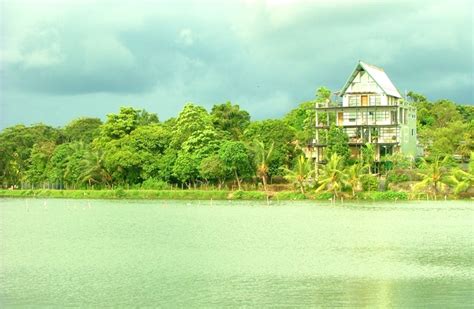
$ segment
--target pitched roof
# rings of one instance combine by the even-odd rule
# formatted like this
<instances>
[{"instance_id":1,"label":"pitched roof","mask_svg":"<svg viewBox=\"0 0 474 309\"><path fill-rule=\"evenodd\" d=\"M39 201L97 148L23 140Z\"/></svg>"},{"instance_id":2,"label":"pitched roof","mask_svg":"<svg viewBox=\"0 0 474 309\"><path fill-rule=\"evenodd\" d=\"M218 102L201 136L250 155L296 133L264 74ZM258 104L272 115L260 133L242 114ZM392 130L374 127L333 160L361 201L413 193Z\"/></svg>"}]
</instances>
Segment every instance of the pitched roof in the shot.
<instances>
[{"instance_id":1,"label":"pitched roof","mask_svg":"<svg viewBox=\"0 0 474 309\"><path fill-rule=\"evenodd\" d=\"M382 68L359 61L356 67L351 75L340 92L341 97L344 94L358 73L363 70L369 74L369 75L386 94L395 97L402 98L402 97L387 75Z\"/></svg>"}]
</instances>

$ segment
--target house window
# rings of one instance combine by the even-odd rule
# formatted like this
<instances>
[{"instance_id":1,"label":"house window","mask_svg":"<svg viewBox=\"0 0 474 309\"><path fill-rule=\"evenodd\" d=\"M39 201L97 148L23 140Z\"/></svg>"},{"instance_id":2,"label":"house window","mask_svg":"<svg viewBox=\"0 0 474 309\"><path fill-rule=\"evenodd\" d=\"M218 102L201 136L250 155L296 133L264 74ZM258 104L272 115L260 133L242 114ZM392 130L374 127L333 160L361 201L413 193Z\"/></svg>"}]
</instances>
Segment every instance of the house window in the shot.
<instances>
[{"instance_id":1,"label":"house window","mask_svg":"<svg viewBox=\"0 0 474 309\"><path fill-rule=\"evenodd\" d=\"M395 111L391 111L391 122L392 124L396 124L397 122L397 112Z\"/></svg>"},{"instance_id":2,"label":"house window","mask_svg":"<svg viewBox=\"0 0 474 309\"><path fill-rule=\"evenodd\" d=\"M369 105L373 106L376 105L380 105L381 101L381 97L378 95L371 95L369 101Z\"/></svg>"},{"instance_id":3,"label":"house window","mask_svg":"<svg viewBox=\"0 0 474 309\"><path fill-rule=\"evenodd\" d=\"M349 106L356 106L360 105L360 96L349 96Z\"/></svg>"},{"instance_id":4,"label":"house window","mask_svg":"<svg viewBox=\"0 0 474 309\"><path fill-rule=\"evenodd\" d=\"M416 130L412 129L411 130L411 135L414 136L414 131Z\"/></svg>"},{"instance_id":5,"label":"house window","mask_svg":"<svg viewBox=\"0 0 474 309\"><path fill-rule=\"evenodd\" d=\"M350 112L351 113L348 113L350 123L351 122L355 122L356 120L356 112Z\"/></svg>"},{"instance_id":6,"label":"house window","mask_svg":"<svg viewBox=\"0 0 474 309\"><path fill-rule=\"evenodd\" d=\"M389 115L387 111L380 111L376 112L376 120L379 121L383 121L388 119Z\"/></svg>"}]
</instances>

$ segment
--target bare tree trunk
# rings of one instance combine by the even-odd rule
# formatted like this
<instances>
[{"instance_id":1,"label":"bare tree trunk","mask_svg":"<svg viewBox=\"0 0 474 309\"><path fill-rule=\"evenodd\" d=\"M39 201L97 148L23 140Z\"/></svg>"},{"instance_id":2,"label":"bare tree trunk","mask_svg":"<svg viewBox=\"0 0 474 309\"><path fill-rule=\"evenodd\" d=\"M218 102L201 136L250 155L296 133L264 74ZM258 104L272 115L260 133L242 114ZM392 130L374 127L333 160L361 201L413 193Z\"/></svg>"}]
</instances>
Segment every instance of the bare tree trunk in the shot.
<instances>
[{"instance_id":1,"label":"bare tree trunk","mask_svg":"<svg viewBox=\"0 0 474 309\"><path fill-rule=\"evenodd\" d=\"M267 184L266 175L263 175L262 178L263 185L264 187L264 191L267 192Z\"/></svg>"},{"instance_id":2,"label":"bare tree trunk","mask_svg":"<svg viewBox=\"0 0 474 309\"><path fill-rule=\"evenodd\" d=\"M241 190L241 180L240 180L236 170L234 170L234 172L238 186L238 189Z\"/></svg>"}]
</instances>

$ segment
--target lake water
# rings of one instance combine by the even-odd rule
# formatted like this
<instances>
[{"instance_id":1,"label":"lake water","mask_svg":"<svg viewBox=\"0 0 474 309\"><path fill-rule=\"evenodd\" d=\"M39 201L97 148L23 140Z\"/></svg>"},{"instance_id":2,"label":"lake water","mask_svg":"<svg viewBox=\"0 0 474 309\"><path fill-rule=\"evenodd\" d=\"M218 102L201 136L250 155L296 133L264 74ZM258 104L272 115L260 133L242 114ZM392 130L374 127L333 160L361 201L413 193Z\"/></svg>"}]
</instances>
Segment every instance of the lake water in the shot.
<instances>
[{"instance_id":1,"label":"lake water","mask_svg":"<svg viewBox=\"0 0 474 309\"><path fill-rule=\"evenodd\" d=\"M473 307L474 251L474 203L466 201L426 202L370 203L335 205L312 202L282 202L269 205L257 202L98 201L91 200L0 199L0 307L27 306L48 306L129 307L154 306L173 307L274 306L333 307L337 306L400 307Z\"/></svg>"}]
</instances>

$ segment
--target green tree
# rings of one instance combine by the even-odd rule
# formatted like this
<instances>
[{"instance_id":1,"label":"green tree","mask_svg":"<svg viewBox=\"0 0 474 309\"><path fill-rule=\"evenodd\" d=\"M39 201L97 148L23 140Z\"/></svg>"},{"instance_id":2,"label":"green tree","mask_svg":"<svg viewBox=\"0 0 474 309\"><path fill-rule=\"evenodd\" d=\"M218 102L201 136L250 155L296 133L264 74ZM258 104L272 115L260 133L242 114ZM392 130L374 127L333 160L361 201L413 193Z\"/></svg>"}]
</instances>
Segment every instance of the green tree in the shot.
<instances>
[{"instance_id":1,"label":"green tree","mask_svg":"<svg viewBox=\"0 0 474 309\"><path fill-rule=\"evenodd\" d=\"M459 194L462 192L466 191L474 186L474 152L471 152L470 157L470 161L468 167L466 171L460 168L456 168L452 170L451 175L448 176L448 181L454 186L454 190L455 194Z\"/></svg>"},{"instance_id":2,"label":"green tree","mask_svg":"<svg viewBox=\"0 0 474 309\"><path fill-rule=\"evenodd\" d=\"M220 190L228 174L226 167L225 169L225 164L218 154L214 154L202 160L199 169L201 177L207 181L217 182L219 188Z\"/></svg>"},{"instance_id":3,"label":"green tree","mask_svg":"<svg viewBox=\"0 0 474 309\"><path fill-rule=\"evenodd\" d=\"M432 193L435 199L438 195L440 190L446 187L445 182L448 175L449 171L450 158L447 156L442 159L436 157L430 162L423 158L421 158L421 168L417 174L421 177L421 181L412 188L416 191L423 189L428 189L428 192Z\"/></svg>"},{"instance_id":4,"label":"green tree","mask_svg":"<svg viewBox=\"0 0 474 309\"><path fill-rule=\"evenodd\" d=\"M103 138L110 139L118 139L123 137L129 134L138 127L143 125L147 125L151 124L158 123L158 118L155 114L151 114L144 110L140 110L129 107L121 107L118 114L107 114L107 121L102 125L101 130L102 130L101 134Z\"/></svg>"},{"instance_id":5,"label":"green tree","mask_svg":"<svg viewBox=\"0 0 474 309\"><path fill-rule=\"evenodd\" d=\"M173 167L173 172L176 177L180 182L184 184L189 188L194 185L196 180L199 176L199 161L193 156L185 152L180 151L177 157Z\"/></svg>"},{"instance_id":6,"label":"green tree","mask_svg":"<svg viewBox=\"0 0 474 309\"><path fill-rule=\"evenodd\" d=\"M223 163L226 170L235 177L239 190L242 190L241 186L242 178L248 176L252 173L251 160L248 153L247 149L244 143L235 141L225 141L222 145L219 151L219 158Z\"/></svg>"},{"instance_id":7,"label":"green tree","mask_svg":"<svg viewBox=\"0 0 474 309\"><path fill-rule=\"evenodd\" d=\"M267 181L269 169L268 165L274 148L274 143L272 142L270 146L266 149L265 143L260 141L255 141L254 146L256 158L256 168L257 176L262 179L263 186L265 191L267 191Z\"/></svg>"},{"instance_id":8,"label":"green tree","mask_svg":"<svg viewBox=\"0 0 474 309\"><path fill-rule=\"evenodd\" d=\"M344 162L347 162L350 157L350 151L348 143L349 139L347 135L343 130L343 129L338 127L333 124L330 128L327 133L327 148L326 155L328 159L334 154L338 154Z\"/></svg>"},{"instance_id":9,"label":"green tree","mask_svg":"<svg viewBox=\"0 0 474 309\"><path fill-rule=\"evenodd\" d=\"M371 172L372 172L373 165L375 160L375 149L374 145L370 143L366 143L361 149L361 152L362 162L365 167L366 165L370 173Z\"/></svg>"},{"instance_id":10,"label":"green tree","mask_svg":"<svg viewBox=\"0 0 474 309\"><path fill-rule=\"evenodd\" d=\"M301 193L305 195L305 187L307 186L308 182L314 175L314 169L311 160L306 158L304 155L299 156L295 165L293 169L284 168L286 175L283 177L289 181L299 187Z\"/></svg>"},{"instance_id":11,"label":"green tree","mask_svg":"<svg viewBox=\"0 0 474 309\"><path fill-rule=\"evenodd\" d=\"M329 159L326 165L322 166L320 172L319 170L318 186L316 190L317 193L322 192L328 192L333 194L334 199L337 199L345 186L348 184L348 177L344 170L344 158L336 153L333 153Z\"/></svg>"},{"instance_id":12,"label":"green tree","mask_svg":"<svg viewBox=\"0 0 474 309\"><path fill-rule=\"evenodd\" d=\"M50 141L39 143L33 146L29 160L29 166L26 176L29 182L36 185L43 183L48 180L47 170L47 166L48 162L52 155L56 146L54 142Z\"/></svg>"},{"instance_id":13,"label":"green tree","mask_svg":"<svg viewBox=\"0 0 474 309\"><path fill-rule=\"evenodd\" d=\"M347 184L349 184L351 188L352 192L352 196L355 197L357 192L362 191L363 189L363 181L364 177L369 169L369 167L360 163L356 163L346 168L344 172L347 176Z\"/></svg>"},{"instance_id":14,"label":"green tree","mask_svg":"<svg viewBox=\"0 0 474 309\"><path fill-rule=\"evenodd\" d=\"M18 125L6 128L0 133L0 166L0 176L5 186L20 185L21 181L25 180L26 173L31 163L30 157L34 145L49 142L57 144L62 142L63 136L59 130L43 124L37 124L29 127L22 125Z\"/></svg>"},{"instance_id":15,"label":"green tree","mask_svg":"<svg viewBox=\"0 0 474 309\"><path fill-rule=\"evenodd\" d=\"M204 108L191 103L187 103L181 112L176 120L175 124L173 128L173 136L171 142L171 147L177 149L181 148L181 145L194 133L198 131L202 131L207 129L212 131L212 122L210 116Z\"/></svg>"},{"instance_id":16,"label":"green tree","mask_svg":"<svg viewBox=\"0 0 474 309\"><path fill-rule=\"evenodd\" d=\"M99 129L103 122L98 118L92 118L82 117L74 120L67 124L64 129L64 133L65 137L68 142L78 141L82 141L85 143L91 143L93 139L99 135L100 131Z\"/></svg>"},{"instance_id":17,"label":"green tree","mask_svg":"<svg viewBox=\"0 0 474 309\"><path fill-rule=\"evenodd\" d=\"M91 150L86 152L86 155L82 162L84 167L83 173L79 176L82 183L86 183L90 186L97 184L99 185L104 184L108 187L110 187L112 179L112 176L106 165L105 159L106 153L100 149L96 150Z\"/></svg>"},{"instance_id":18,"label":"green tree","mask_svg":"<svg viewBox=\"0 0 474 309\"><path fill-rule=\"evenodd\" d=\"M282 120L266 120L262 121L256 121L251 123L244 132L243 142L244 141L251 145L255 140L263 142L266 145L274 144L273 150L270 157L268 159L268 177L272 177L276 175L282 175L283 173L282 167L289 166L295 157L297 157L301 152L295 150L295 130Z\"/></svg>"},{"instance_id":19,"label":"green tree","mask_svg":"<svg viewBox=\"0 0 474 309\"><path fill-rule=\"evenodd\" d=\"M228 133L234 140L238 140L241 136L246 127L250 124L250 116L248 112L240 109L239 105L232 105L230 101L225 103L226 104L214 105L211 112L211 116L212 122L215 128L223 131Z\"/></svg>"}]
</instances>

